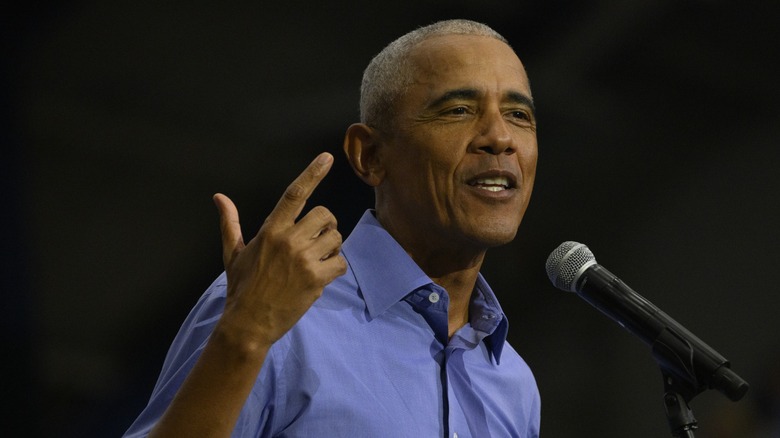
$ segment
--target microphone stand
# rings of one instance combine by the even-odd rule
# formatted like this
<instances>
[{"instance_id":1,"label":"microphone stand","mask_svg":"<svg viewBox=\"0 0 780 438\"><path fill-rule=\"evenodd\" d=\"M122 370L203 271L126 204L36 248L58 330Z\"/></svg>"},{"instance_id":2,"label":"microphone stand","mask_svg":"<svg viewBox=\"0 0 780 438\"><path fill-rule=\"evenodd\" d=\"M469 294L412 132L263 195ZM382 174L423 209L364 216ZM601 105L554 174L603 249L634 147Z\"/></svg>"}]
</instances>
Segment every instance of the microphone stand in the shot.
<instances>
[{"instance_id":1,"label":"microphone stand","mask_svg":"<svg viewBox=\"0 0 780 438\"><path fill-rule=\"evenodd\" d=\"M697 428L697 422L688 404L697 393L691 394L690 388L689 384L674 377L663 365L661 369L664 382L664 407L668 423L673 437L682 438L695 438L694 432Z\"/></svg>"},{"instance_id":2,"label":"microphone stand","mask_svg":"<svg viewBox=\"0 0 780 438\"><path fill-rule=\"evenodd\" d=\"M715 364L722 362L718 368L712 371L712 363L705 361L704 355L697 355L697 351L689 341L668 329L663 329L652 344L652 353L660 368L664 382L664 408L672 436L679 438L694 438L694 433L697 428L697 423L689 404L694 397L708 389L718 388L733 401L739 400L748 389L747 383L729 369L727 361L718 355ZM690 335L689 339L698 339Z\"/></svg>"}]
</instances>

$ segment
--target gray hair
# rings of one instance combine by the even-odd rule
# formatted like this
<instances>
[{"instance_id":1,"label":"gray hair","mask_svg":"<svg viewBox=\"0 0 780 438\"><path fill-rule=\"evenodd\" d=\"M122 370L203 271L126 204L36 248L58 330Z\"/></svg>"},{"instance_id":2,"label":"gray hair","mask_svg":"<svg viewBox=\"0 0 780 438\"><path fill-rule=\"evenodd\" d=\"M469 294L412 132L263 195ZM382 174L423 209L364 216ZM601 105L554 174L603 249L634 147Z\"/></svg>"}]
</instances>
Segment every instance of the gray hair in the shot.
<instances>
[{"instance_id":1,"label":"gray hair","mask_svg":"<svg viewBox=\"0 0 780 438\"><path fill-rule=\"evenodd\" d=\"M409 56L413 48L426 39L437 36L454 35L467 35L491 37L508 44L506 39L487 25L469 20L447 20L437 22L427 26L419 28L402 36L391 43L372 59L364 72L361 86L360 105L360 116L361 122L375 127L387 127L392 122L393 108L397 100L411 83L413 79L413 67L409 61Z\"/></svg>"}]
</instances>

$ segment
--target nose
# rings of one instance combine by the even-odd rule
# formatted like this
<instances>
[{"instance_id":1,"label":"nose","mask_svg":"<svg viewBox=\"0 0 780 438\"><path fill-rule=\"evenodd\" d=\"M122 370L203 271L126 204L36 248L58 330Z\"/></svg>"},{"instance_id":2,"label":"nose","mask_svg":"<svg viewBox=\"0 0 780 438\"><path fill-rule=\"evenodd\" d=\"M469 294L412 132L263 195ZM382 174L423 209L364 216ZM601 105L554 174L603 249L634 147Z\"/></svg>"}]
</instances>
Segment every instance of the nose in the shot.
<instances>
[{"instance_id":1,"label":"nose","mask_svg":"<svg viewBox=\"0 0 780 438\"><path fill-rule=\"evenodd\" d=\"M507 154L511 154L515 152L516 148L512 134L509 127L500 110L496 108L485 112L480 119L477 128L477 134L472 143L474 150L494 155Z\"/></svg>"}]
</instances>

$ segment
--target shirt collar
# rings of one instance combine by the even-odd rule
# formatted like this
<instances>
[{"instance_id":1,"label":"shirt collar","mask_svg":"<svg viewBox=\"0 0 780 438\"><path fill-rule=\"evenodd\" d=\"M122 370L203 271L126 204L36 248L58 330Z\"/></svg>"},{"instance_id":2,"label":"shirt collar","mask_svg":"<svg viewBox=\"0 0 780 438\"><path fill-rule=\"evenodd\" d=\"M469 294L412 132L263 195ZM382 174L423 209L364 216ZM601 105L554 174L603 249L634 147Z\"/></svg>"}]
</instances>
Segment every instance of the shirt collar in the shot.
<instances>
[{"instance_id":1,"label":"shirt collar","mask_svg":"<svg viewBox=\"0 0 780 438\"><path fill-rule=\"evenodd\" d=\"M490 334L484 338L486 345L493 356L497 364L499 363L503 347L505 343L508 332L508 321L494 293L480 272L477 279L469 308L470 318L470 323L474 329L488 333Z\"/></svg>"},{"instance_id":2,"label":"shirt collar","mask_svg":"<svg viewBox=\"0 0 780 438\"><path fill-rule=\"evenodd\" d=\"M372 210L367 210L342 246L342 251L353 272L366 304L370 317L375 318L413 291L433 281L422 271L405 251L382 226L375 217Z\"/></svg>"},{"instance_id":3,"label":"shirt collar","mask_svg":"<svg viewBox=\"0 0 780 438\"><path fill-rule=\"evenodd\" d=\"M342 251L350 266L366 304L370 317L375 318L414 291L433 282L417 265L406 252L384 228L375 217L372 210L367 210L342 246ZM508 323L495 295L481 274L479 274L470 306L471 324L475 329L491 333L484 341L498 363L508 331Z\"/></svg>"}]
</instances>

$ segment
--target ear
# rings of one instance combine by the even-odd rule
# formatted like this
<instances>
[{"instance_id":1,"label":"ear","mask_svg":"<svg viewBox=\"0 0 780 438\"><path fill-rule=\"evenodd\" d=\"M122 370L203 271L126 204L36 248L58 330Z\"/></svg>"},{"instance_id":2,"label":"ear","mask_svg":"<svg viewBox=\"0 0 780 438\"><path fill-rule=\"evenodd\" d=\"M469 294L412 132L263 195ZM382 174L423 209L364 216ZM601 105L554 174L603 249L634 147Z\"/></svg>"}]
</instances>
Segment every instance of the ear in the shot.
<instances>
[{"instance_id":1,"label":"ear","mask_svg":"<svg viewBox=\"0 0 780 438\"><path fill-rule=\"evenodd\" d=\"M350 164L353 170L359 178L372 187L376 187L383 181L385 173L381 163L379 132L365 124L359 123L350 125L346 132L343 148Z\"/></svg>"}]
</instances>

